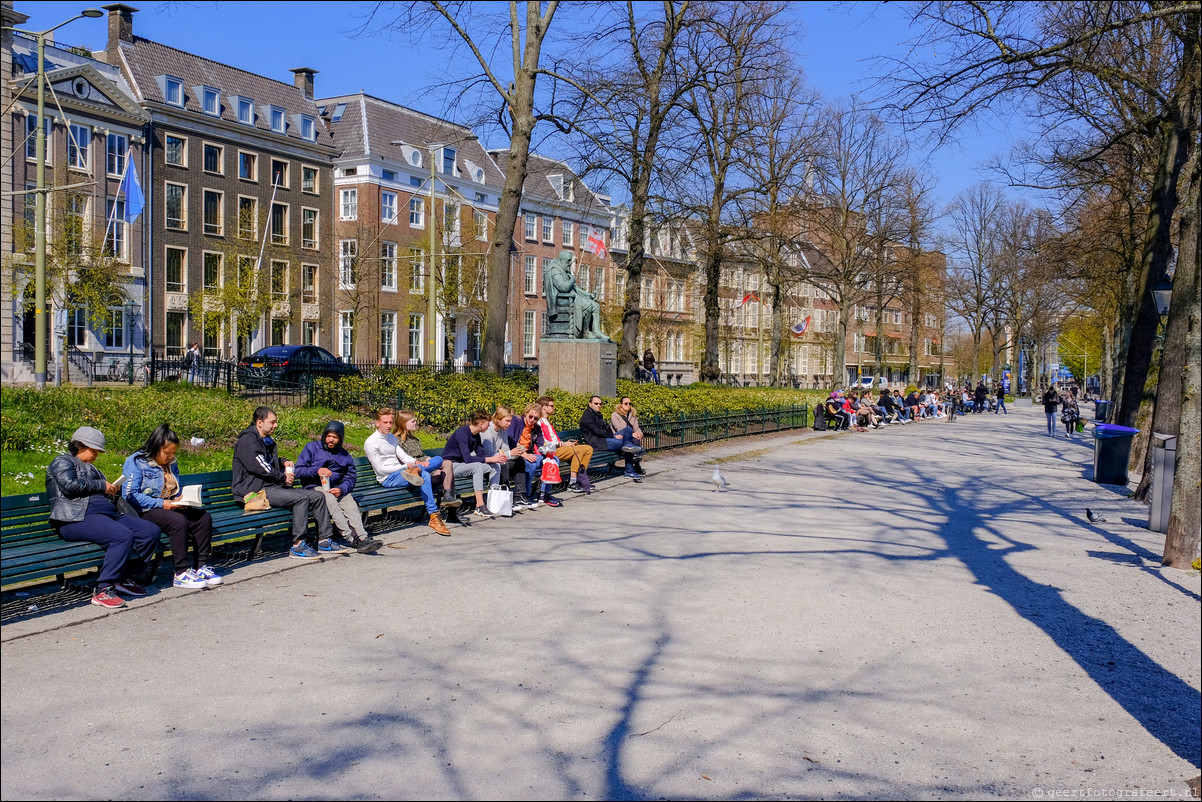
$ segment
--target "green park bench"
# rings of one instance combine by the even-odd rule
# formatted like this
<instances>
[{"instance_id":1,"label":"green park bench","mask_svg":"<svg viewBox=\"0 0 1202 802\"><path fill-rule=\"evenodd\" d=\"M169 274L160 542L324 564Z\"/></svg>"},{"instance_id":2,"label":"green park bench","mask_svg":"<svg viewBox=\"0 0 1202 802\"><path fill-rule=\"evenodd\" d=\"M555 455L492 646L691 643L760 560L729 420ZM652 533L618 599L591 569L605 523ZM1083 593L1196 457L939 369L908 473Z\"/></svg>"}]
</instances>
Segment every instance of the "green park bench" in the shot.
<instances>
[{"instance_id":1,"label":"green park bench","mask_svg":"<svg viewBox=\"0 0 1202 802\"><path fill-rule=\"evenodd\" d=\"M66 586L69 575L100 568L104 550L92 543L66 542L57 537L48 520L49 502L44 492L0 497L0 587L8 587L53 579ZM283 507L247 514L230 491L231 471L181 475L181 485L200 485L202 502L213 518L213 543L215 547L247 543L246 560L258 557L265 536L287 532L291 526L291 512ZM354 496L366 520L370 513L412 507L421 503L419 488L406 484L392 489L380 486L367 458L360 457L355 459L357 478ZM596 452L590 464L590 473L609 468L624 455L607 451ZM455 480L456 495L471 495L473 491L470 475ZM169 548L165 535L153 566ZM428 456L440 455L442 449L430 449ZM564 438L576 436L574 432L564 432Z\"/></svg>"}]
</instances>

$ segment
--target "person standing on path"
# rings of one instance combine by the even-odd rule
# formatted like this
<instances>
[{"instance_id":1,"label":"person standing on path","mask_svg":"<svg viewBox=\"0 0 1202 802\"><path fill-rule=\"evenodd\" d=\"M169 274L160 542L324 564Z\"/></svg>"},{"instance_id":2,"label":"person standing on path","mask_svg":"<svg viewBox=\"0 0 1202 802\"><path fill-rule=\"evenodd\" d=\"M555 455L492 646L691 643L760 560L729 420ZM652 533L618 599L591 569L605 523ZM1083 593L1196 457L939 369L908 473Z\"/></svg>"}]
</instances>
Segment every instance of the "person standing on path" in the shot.
<instances>
[{"instance_id":1,"label":"person standing on path","mask_svg":"<svg viewBox=\"0 0 1202 802\"><path fill-rule=\"evenodd\" d=\"M1004 386L1000 381L996 387L996 405L994 410L994 414L1002 413L1008 415L1008 412L1005 405L1005 391Z\"/></svg>"},{"instance_id":2,"label":"person standing on path","mask_svg":"<svg viewBox=\"0 0 1202 802\"><path fill-rule=\"evenodd\" d=\"M1053 384L1043 395L1042 401L1047 422L1047 432L1049 437L1056 437L1056 412L1059 401L1059 396Z\"/></svg>"}]
</instances>

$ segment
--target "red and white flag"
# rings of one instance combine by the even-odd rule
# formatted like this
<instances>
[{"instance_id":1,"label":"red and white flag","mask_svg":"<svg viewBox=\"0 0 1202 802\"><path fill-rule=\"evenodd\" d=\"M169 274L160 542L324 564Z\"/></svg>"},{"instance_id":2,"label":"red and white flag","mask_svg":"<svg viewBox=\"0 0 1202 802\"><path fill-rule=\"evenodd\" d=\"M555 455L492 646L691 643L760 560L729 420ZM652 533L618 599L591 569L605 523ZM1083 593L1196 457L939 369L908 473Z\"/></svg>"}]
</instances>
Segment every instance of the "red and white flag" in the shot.
<instances>
[{"instance_id":1,"label":"red and white flag","mask_svg":"<svg viewBox=\"0 0 1202 802\"><path fill-rule=\"evenodd\" d=\"M608 253L604 241L604 232L594 227L590 226L585 245L584 250L595 254L603 258L607 257Z\"/></svg>"},{"instance_id":2,"label":"red and white flag","mask_svg":"<svg viewBox=\"0 0 1202 802\"><path fill-rule=\"evenodd\" d=\"M747 303L752 300L759 302L759 299L757 295L753 293L749 293L742 298L735 308L739 308Z\"/></svg>"}]
</instances>

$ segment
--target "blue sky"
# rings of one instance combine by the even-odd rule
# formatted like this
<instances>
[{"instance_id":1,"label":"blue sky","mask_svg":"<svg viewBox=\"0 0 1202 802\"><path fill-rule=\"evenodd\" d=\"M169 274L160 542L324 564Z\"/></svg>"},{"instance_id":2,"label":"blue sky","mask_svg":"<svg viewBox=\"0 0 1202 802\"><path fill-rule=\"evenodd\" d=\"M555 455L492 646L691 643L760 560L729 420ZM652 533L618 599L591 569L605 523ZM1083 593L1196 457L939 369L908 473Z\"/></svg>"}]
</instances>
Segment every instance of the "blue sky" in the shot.
<instances>
[{"instance_id":1,"label":"blue sky","mask_svg":"<svg viewBox=\"0 0 1202 802\"><path fill-rule=\"evenodd\" d=\"M361 91L461 122L446 109L440 93L426 90L447 76L446 52L431 46L412 45L408 36L357 33L373 3L356 2L136 2L135 34L247 70L291 83L290 68L305 66L317 69L318 96ZM808 80L828 98L871 90L873 57L904 52L902 43L911 36L900 3L792 3L789 11L801 21L805 34L798 46L798 60ZM913 160L937 178L935 196L940 207L960 191L990 176L979 168L986 159L1008 151L1012 141L1022 134L1021 120L992 119L935 153L916 148ZM16 9L31 16L24 28L37 31L55 25L87 7L84 2L15 2ZM59 42L101 49L106 39L105 19L80 19L57 31ZM481 133L488 147L505 145Z\"/></svg>"}]
</instances>

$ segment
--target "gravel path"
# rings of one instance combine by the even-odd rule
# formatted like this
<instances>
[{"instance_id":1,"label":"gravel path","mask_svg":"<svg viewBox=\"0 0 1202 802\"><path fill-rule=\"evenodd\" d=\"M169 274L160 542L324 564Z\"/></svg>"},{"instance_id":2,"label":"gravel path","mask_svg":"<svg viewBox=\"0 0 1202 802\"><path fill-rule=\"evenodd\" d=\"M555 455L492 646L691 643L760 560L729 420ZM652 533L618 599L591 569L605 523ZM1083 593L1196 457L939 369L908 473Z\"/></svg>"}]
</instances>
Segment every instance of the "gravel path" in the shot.
<instances>
[{"instance_id":1,"label":"gravel path","mask_svg":"<svg viewBox=\"0 0 1202 802\"><path fill-rule=\"evenodd\" d=\"M1163 538L1146 530L1146 508L1125 498L1125 489L1092 483L1092 441L1047 438L1040 409L1020 404L1007 416L981 415L852 434L799 433L742 439L651 457L643 485L612 479L588 497L432 538L423 527L397 530L381 553L310 563L281 559L234 570L228 585L208 591L163 590L113 615L88 606L3 626L2 797L17 798L225 799L296 798L467 799L851 798L908 799L1187 797L1200 763L1200 578L1158 565ZM708 480L716 460L733 489L715 494ZM1083 519L1087 505L1109 520L1093 526Z\"/></svg>"}]
</instances>

